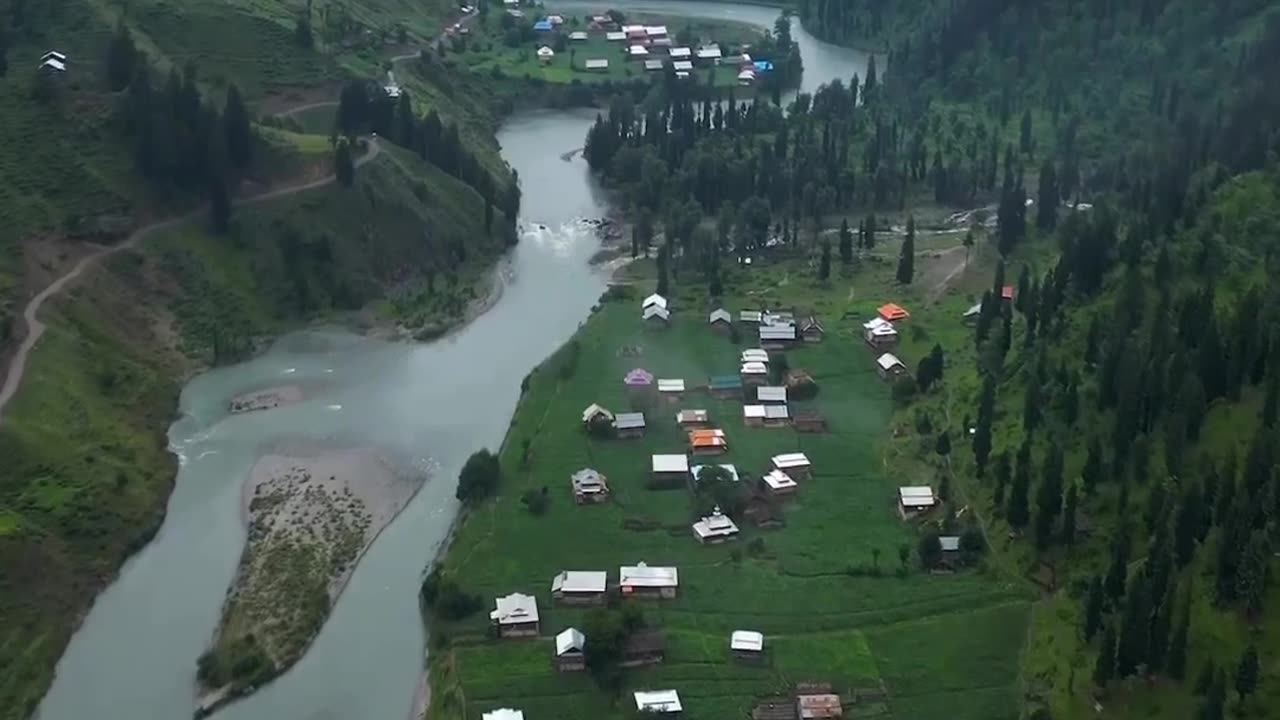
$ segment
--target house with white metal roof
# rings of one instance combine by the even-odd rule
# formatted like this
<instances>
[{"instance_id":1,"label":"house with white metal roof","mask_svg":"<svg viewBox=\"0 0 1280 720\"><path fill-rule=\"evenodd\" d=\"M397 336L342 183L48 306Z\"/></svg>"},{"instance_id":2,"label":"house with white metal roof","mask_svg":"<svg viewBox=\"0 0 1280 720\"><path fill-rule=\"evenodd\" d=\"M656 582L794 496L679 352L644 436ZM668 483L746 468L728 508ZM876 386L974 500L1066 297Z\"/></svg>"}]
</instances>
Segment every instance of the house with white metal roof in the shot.
<instances>
[{"instance_id":1,"label":"house with white metal roof","mask_svg":"<svg viewBox=\"0 0 1280 720\"><path fill-rule=\"evenodd\" d=\"M589 36L587 32L583 31L575 31L570 33L569 38L571 41L580 42L588 40Z\"/></svg>"},{"instance_id":2,"label":"house with white metal roof","mask_svg":"<svg viewBox=\"0 0 1280 720\"><path fill-rule=\"evenodd\" d=\"M697 59L707 61L719 61L723 56L721 49L718 45L707 45L698 48L695 53Z\"/></svg>"},{"instance_id":3,"label":"house with white metal roof","mask_svg":"<svg viewBox=\"0 0 1280 720\"><path fill-rule=\"evenodd\" d=\"M610 492L607 482L607 478L595 469L585 468L571 475L571 483L575 500L579 504L588 504L604 502L609 499Z\"/></svg>"},{"instance_id":4,"label":"house with white metal roof","mask_svg":"<svg viewBox=\"0 0 1280 720\"><path fill-rule=\"evenodd\" d=\"M642 45L631 45L628 50L628 54L633 58L646 58L649 54L648 49Z\"/></svg>"},{"instance_id":5,"label":"house with white metal roof","mask_svg":"<svg viewBox=\"0 0 1280 720\"><path fill-rule=\"evenodd\" d=\"M642 320L647 323L664 326L670 323L671 312L665 307L656 305L652 305L643 309L642 314Z\"/></svg>"},{"instance_id":6,"label":"house with white metal roof","mask_svg":"<svg viewBox=\"0 0 1280 720\"><path fill-rule=\"evenodd\" d=\"M653 38L666 36L668 32L666 25L653 25L651 26L645 26L645 31L648 37Z\"/></svg>"},{"instance_id":7,"label":"house with white metal roof","mask_svg":"<svg viewBox=\"0 0 1280 720\"><path fill-rule=\"evenodd\" d=\"M584 68L589 71L596 71L607 70L609 67L609 59L589 59L585 61Z\"/></svg>"},{"instance_id":8,"label":"house with white metal roof","mask_svg":"<svg viewBox=\"0 0 1280 720\"><path fill-rule=\"evenodd\" d=\"M754 361L743 363L740 368L740 376L744 385L763 385L768 379L768 366L763 362Z\"/></svg>"},{"instance_id":9,"label":"house with white metal roof","mask_svg":"<svg viewBox=\"0 0 1280 720\"><path fill-rule=\"evenodd\" d=\"M687 455L682 454L654 454L651 460L651 478L648 485L651 489L672 489L684 487L688 480L689 472L689 464Z\"/></svg>"},{"instance_id":10,"label":"house with white metal roof","mask_svg":"<svg viewBox=\"0 0 1280 720\"><path fill-rule=\"evenodd\" d=\"M711 515L703 517L692 525L692 530L695 537L701 544L718 544L736 538L740 530L732 519L722 514L719 507L715 507Z\"/></svg>"},{"instance_id":11,"label":"house with white metal roof","mask_svg":"<svg viewBox=\"0 0 1280 720\"><path fill-rule=\"evenodd\" d=\"M482 720L525 720L523 712L519 710L505 708L501 708L488 712L482 714Z\"/></svg>"},{"instance_id":12,"label":"house with white metal roof","mask_svg":"<svg viewBox=\"0 0 1280 720\"><path fill-rule=\"evenodd\" d=\"M652 306L658 306L664 308L668 308L668 300L662 295L654 293L647 297L642 302L642 309Z\"/></svg>"},{"instance_id":13,"label":"house with white metal roof","mask_svg":"<svg viewBox=\"0 0 1280 720\"><path fill-rule=\"evenodd\" d=\"M787 388L784 386L761 386L756 388L757 392L757 400L761 403L780 403L785 404L787 401Z\"/></svg>"},{"instance_id":14,"label":"house with white metal roof","mask_svg":"<svg viewBox=\"0 0 1280 720\"><path fill-rule=\"evenodd\" d=\"M790 421L790 415L788 407L782 404L773 404L767 405L759 404L743 405L743 417L745 425L753 427L779 427L787 425Z\"/></svg>"},{"instance_id":15,"label":"house with white metal roof","mask_svg":"<svg viewBox=\"0 0 1280 720\"><path fill-rule=\"evenodd\" d=\"M614 425L616 437L626 439L640 438L644 436L646 428L646 420L643 413L619 413L614 420Z\"/></svg>"},{"instance_id":16,"label":"house with white metal roof","mask_svg":"<svg viewBox=\"0 0 1280 720\"><path fill-rule=\"evenodd\" d=\"M659 393L665 396L674 396L669 399L676 399L678 396L686 391L686 385L683 379L675 379L669 378L667 379L658 379L657 382Z\"/></svg>"},{"instance_id":17,"label":"house with white metal roof","mask_svg":"<svg viewBox=\"0 0 1280 720\"><path fill-rule=\"evenodd\" d=\"M612 422L614 419L614 414L599 404L593 403L582 412L582 421L585 425L597 421L607 421Z\"/></svg>"},{"instance_id":18,"label":"house with white metal roof","mask_svg":"<svg viewBox=\"0 0 1280 720\"><path fill-rule=\"evenodd\" d=\"M752 663L760 662L764 657L764 637L762 633L756 631L738 630L731 633L730 644L731 652L735 659L745 662Z\"/></svg>"},{"instance_id":19,"label":"house with white metal roof","mask_svg":"<svg viewBox=\"0 0 1280 720\"><path fill-rule=\"evenodd\" d=\"M770 495L777 496L787 496L795 493L798 488L798 484L786 473L777 469L773 469L762 478L762 482Z\"/></svg>"},{"instance_id":20,"label":"house with white metal roof","mask_svg":"<svg viewBox=\"0 0 1280 720\"><path fill-rule=\"evenodd\" d=\"M687 47L672 47L669 52L669 56L673 59L688 59L692 57L692 50Z\"/></svg>"},{"instance_id":21,"label":"house with white metal roof","mask_svg":"<svg viewBox=\"0 0 1280 720\"><path fill-rule=\"evenodd\" d=\"M723 308L717 308L710 313L708 322L713 326L719 325L725 328L732 324L732 317L730 313Z\"/></svg>"},{"instance_id":22,"label":"house with white metal roof","mask_svg":"<svg viewBox=\"0 0 1280 720\"><path fill-rule=\"evenodd\" d=\"M762 348L743 349L740 360L744 363L752 362L767 363L769 360L768 352Z\"/></svg>"},{"instance_id":23,"label":"house with white metal roof","mask_svg":"<svg viewBox=\"0 0 1280 720\"><path fill-rule=\"evenodd\" d=\"M571 627L558 634L555 639L555 658L557 669L561 672L570 672L586 670L585 660L586 640L583 632Z\"/></svg>"},{"instance_id":24,"label":"house with white metal roof","mask_svg":"<svg viewBox=\"0 0 1280 720\"><path fill-rule=\"evenodd\" d=\"M634 566L620 566L619 591L623 597L645 597L672 598L676 597L679 585L679 575L677 567L665 567L649 566L643 561Z\"/></svg>"},{"instance_id":25,"label":"house with white metal roof","mask_svg":"<svg viewBox=\"0 0 1280 720\"><path fill-rule=\"evenodd\" d=\"M936 506L937 500L931 487L925 486L904 486L899 488L899 510L901 517L905 520L927 511Z\"/></svg>"},{"instance_id":26,"label":"house with white metal roof","mask_svg":"<svg viewBox=\"0 0 1280 720\"><path fill-rule=\"evenodd\" d=\"M607 589L607 573L603 571L582 571L564 570L554 577L552 583L552 596L557 601L572 605L600 605L604 603Z\"/></svg>"},{"instance_id":27,"label":"house with white metal roof","mask_svg":"<svg viewBox=\"0 0 1280 720\"><path fill-rule=\"evenodd\" d=\"M775 469L782 470L795 479L808 479L811 472L811 464L805 453L788 453L774 456L771 460Z\"/></svg>"},{"instance_id":28,"label":"house with white metal roof","mask_svg":"<svg viewBox=\"0 0 1280 720\"><path fill-rule=\"evenodd\" d=\"M690 428L702 426L709 422L709 414L707 410L703 409L688 409L679 411L676 416L677 424L684 428Z\"/></svg>"},{"instance_id":29,"label":"house with white metal roof","mask_svg":"<svg viewBox=\"0 0 1280 720\"><path fill-rule=\"evenodd\" d=\"M776 325L761 325L759 329L759 337L761 345L766 349L787 347L796 341L797 336L795 324L778 324Z\"/></svg>"},{"instance_id":30,"label":"house with white metal roof","mask_svg":"<svg viewBox=\"0 0 1280 720\"><path fill-rule=\"evenodd\" d=\"M692 61L684 60L677 60L673 62L673 69L678 72L691 72L693 69L693 65Z\"/></svg>"},{"instance_id":31,"label":"house with white metal roof","mask_svg":"<svg viewBox=\"0 0 1280 720\"><path fill-rule=\"evenodd\" d=\"M605 36L607 41L625 41L627 37L626 33L620 30L618 31L607 31Z\"/></svg>"},{"instance_id":32,"label":"house with white metal roof","mask_svg":"<svg viewBox=\"0 0 1280 720\"><path fill-rule=\"evenodd\" d=\"M490 618L500 637L530 637L539 635L539 614L535 597L519 593L513 593L507 596L495 598L495 610L491 611Z\"/></svg>"},{"instance_id":33,"label":"house with white metal roof","mask_svg":"<svg viewBox=\"0 0 1280 720\"><path fill-rule=\"evenodd\" d=\"M673 689L667 690L645 691L634 691L634 698L638 712L649 713L671 716L679 715L683 710L677 691Z\"/></svg>"},{"instance_id":34,"label":"house with white metal roof","mask_svg":"<svg viewBox=\"0 0 1280 720\"><path fill-rule=\"evenodd\" d=\"M894 355L886 352L877 359L877 370L883 378L895 377L902 374L906 371L906 365Z\"/></svg>"},{"instance_id":35,"label":"house with white metal roof","mask_svg":"<svg viewBox=\"0 0 1280 720\"><path fill-rule=\"evenodd\" d=\"M658 71L663 69L665 63L660 59L648 59L644 61L644 67L646 71Z\"/></svg>"}]
</instances>

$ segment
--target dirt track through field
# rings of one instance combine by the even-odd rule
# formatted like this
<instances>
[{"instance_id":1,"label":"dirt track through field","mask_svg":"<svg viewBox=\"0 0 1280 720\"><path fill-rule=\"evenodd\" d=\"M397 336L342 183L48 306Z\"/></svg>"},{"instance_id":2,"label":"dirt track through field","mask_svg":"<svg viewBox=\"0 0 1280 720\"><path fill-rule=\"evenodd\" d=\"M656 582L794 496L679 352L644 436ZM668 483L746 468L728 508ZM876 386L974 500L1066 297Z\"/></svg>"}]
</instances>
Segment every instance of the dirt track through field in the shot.
<instances>
[{"instance_id":1,"label":"dirt track through field","mask_svg":"<svg viewBox=\"0 0 1280 720\"><path fill-rule=\"evenodd\" d=\"M15 395L23 379L30 354L46 330L46 326L37 316L44 303L60 293L79 276L106 257L131 249L148 236L180 225L202 215L207 210L203 206L186 214L147 225L137 229L124 241L114 246L101 248L84 257L65 274L57 278L29 301L22 312L27 332L9 364L0 393L0 424L3 424L5 409ZM232 201L235 207L249 206L327 186L336 181L336 175L330 174L320 179L300 184L272 189ZM381 150L377 138L372 138L364 154L354 162L357 168L377 157Z\"/></svg>"}]
</instances>

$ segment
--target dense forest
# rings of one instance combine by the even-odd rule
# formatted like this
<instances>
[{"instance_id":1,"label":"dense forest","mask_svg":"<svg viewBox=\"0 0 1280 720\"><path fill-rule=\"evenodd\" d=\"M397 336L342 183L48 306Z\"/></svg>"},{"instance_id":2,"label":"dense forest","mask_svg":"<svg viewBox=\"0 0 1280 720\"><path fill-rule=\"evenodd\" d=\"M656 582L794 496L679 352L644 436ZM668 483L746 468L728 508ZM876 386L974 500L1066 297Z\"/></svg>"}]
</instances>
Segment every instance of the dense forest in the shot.
<instances>
[{"instance_id":1,"label":"dense forest","mask_svg":"<svg viewBox=\"0 0 1280 720\"><path fill-rule=\"evenodd\" d=\"M920 203L963 208L990 201L996 218L991 240L1003 257L974 327L975 366L947 370L950 379L969 372L975 392L963 422L937 431L944 437L973 434L962 465L987 521L1018 536L1029 575L1045 567L1080 613L1079 644L1092 659L1092 682L1050 677L1031 707L1044 718L1065 706L1049 696L1088 687L1096 698L1123 678L1165 679L1197 698L1184 717L1267 716L1259 686L1278 658L1263 641L1279 524L1280 298L1270 283L1280 246L1280 103L1271 85L1280 60L1280 13L1262 0L1214 3L1153 0L1130 4L964 0L909 5L808 0L799 5L807 26L835 40L879 39L891 47L890 72L830 85L784 109L765 102L710 105L663 93L618 98L587 135L589 164L622 190L638 215L632 253L647 253L662 232L661 268L677 258L701 268L714 295L721 255L750 255L769 245L815 255L820 277L831 271L827 225L839 222L840 259L856 263L854 248L874 246L884 214L908 212ZM1055 260L1033 266L1025 247L1056 247ZM1003 287L1016 284L1016 303L1000 302ZM912 282L907 250L897 280Z\"/></svg>"}]
</instances>

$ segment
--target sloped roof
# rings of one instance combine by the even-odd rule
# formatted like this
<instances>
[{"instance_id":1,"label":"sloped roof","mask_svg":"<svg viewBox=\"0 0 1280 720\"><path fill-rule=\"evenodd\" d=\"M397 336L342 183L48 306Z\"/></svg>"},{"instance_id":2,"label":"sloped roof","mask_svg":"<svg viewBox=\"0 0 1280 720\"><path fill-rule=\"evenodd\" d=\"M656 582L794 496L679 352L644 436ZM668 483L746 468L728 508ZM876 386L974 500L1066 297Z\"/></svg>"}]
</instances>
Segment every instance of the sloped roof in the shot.
<instances>
[{"instance_id":1,"label":"sloped roof","mask_svg":"<svg viewBox=\"0 0 1280 720\"><path fill-rule=\"evenodd\" d=\"M764 641L764 637L762 633L755 631L738 630L731 633L731 649L737 651L748 651L759 652L763 650Z\"/></svg>"},{"instance_id":2,"label":"sloped roof","mask_svg":"<svg viewBox=\"0 0 1280 720\"><path fill-rule=\"evenodd\" d=\"M490 618L501 625L537 622L539 618L536 597L519 593L513 593L507 596L496 598L495 605L496 609L490 612Z\"/></svg>"},{"instance_id":3,"label":"sloped roof","mask_svg":"<svg viewBox=\"0 0 1280 720\"><path fill-rule=\"evenodd\" d=\"M571 627L556 635L556 653L557 657L563 656L570 652L582 653L585 648L585 637L583 633Z\"/></svg>"}]
</instances>

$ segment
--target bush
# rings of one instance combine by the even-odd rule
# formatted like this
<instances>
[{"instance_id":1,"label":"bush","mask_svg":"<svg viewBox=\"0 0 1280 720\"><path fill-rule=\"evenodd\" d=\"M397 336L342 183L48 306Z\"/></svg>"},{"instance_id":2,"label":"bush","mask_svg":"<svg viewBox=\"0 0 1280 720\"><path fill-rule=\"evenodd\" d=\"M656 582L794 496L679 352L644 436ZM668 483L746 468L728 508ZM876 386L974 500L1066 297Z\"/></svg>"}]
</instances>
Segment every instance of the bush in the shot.
<instances>
[{"instance_id":1,"label":"bush","mask_svg":"<svg viewBox=\"0 0 1280 720\"><path fill-rule=\"evenodd\" d=\"M921 564L926 569L930 569L938 565L942 558L942 550L939 537L936 533L930 532L920 538L918 552Z\"/></svg>"},{"instance_id":2,"label":"bush","mask_svg":"<svg viewBox=\"0 0 1280 720\"><path fill-rule=\"evenodd\" d=\"M497 456L485 448L470 455L460 474L456 494L457 499L467 503L476 503L490 496L496 489L500 481L501 471Z\"/></svg>"},{"instance_id":3,"label":"bush","mask_svg":"<svg viewBox=\"0 0 1280 720\"><path fill-rule=\"evenodd\" d=\"M902 405L907 405L918 393L919 388L914 378L908 375L903 375L896 380L893 384L892 391L892 397L895 403Z\"/></svg>"},{"instance_id":4,"label":"bush","mask_svg":"<svg viewBox=\"0 0 1280 720\"><path fill-rule=\"evenodd\" d=\"M521 501L533 515L538 516L545 514L549 507L550 499L548 488L544 486L540 489L528 489L522 496Z\"/></svg>"}]
</instances>

